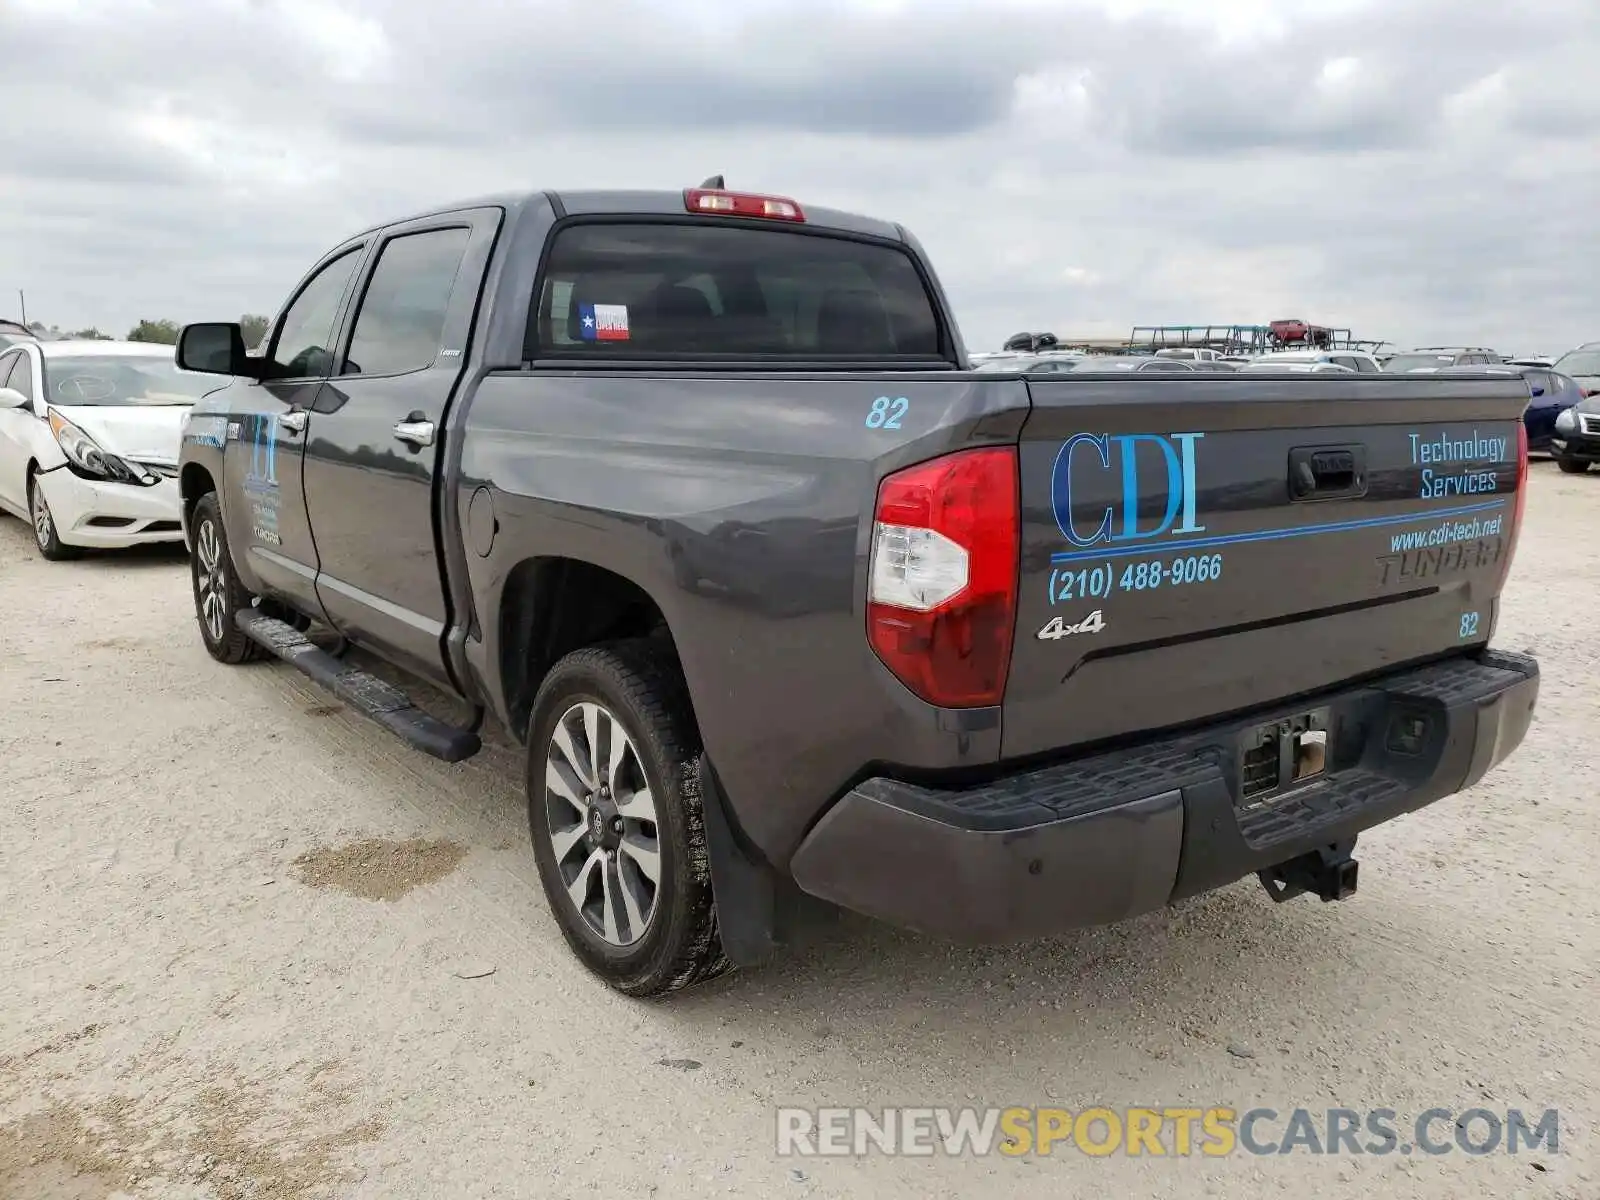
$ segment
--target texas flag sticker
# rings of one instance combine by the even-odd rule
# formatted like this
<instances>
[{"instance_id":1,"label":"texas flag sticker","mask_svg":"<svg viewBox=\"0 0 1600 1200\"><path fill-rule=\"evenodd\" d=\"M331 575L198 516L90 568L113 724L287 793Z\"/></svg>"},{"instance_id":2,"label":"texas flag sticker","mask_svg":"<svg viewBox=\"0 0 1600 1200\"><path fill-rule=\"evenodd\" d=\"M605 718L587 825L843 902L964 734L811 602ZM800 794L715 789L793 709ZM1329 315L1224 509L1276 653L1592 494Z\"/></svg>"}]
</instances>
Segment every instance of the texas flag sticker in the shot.
<instances>
[{"instance_id":1,"label":"texas flag sticker","mask_svg":"<svg viewBox=\"0 0 1600 1200\"><path fill-rule=\"evenodd\" d=\"M604 304L580 304L579 309L581 337L586 340L629 340L628 311L626 305Z\"/></svg>"}]
</instances>

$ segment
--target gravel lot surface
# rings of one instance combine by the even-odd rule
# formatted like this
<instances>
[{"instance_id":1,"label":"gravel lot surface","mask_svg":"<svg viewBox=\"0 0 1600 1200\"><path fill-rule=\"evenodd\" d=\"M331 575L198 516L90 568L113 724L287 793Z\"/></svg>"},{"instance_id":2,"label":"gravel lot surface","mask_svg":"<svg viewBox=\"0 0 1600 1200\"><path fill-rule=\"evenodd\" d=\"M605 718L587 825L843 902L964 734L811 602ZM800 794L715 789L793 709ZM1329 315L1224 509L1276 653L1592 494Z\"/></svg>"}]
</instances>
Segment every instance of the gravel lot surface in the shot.
<instances>
[{"instance_id":1,"label":"gravel lot surface","mask_svg":"<svg viewBox=\"0 0 1600 1200\"><path fill-rule=\"evenodd\" d=\"M1497 644L1539 654L1545 674L1538 718L1521 751L1476 788L1362 838L1361 894L1345 904L1271 904L1252 880L1147 919L1030 946L969 950L848 919L826 943L659 1004L614 996L574 963L547 912L527 841L519 757L500 734L475 761L450 767L408 751L278 663L226 669L206 657L193 622L184 559L171 550L44 564L22 522L0 516L0 823L6 832L0 971L0 1196L44 1200L116 1196L196 1198L587 1196L940 1197L1202 1196L1600 1198L1600 812L1596 611L1600 604L1600 477L1566 477L1540 462ZM1486 1156L1088 1157L779 1160L773 1153L775 1104L1233 1105L1393 1108L1405 1122L1429 1108L1561 1109L1561 1151Z\"/></svg>"}]
</instances>

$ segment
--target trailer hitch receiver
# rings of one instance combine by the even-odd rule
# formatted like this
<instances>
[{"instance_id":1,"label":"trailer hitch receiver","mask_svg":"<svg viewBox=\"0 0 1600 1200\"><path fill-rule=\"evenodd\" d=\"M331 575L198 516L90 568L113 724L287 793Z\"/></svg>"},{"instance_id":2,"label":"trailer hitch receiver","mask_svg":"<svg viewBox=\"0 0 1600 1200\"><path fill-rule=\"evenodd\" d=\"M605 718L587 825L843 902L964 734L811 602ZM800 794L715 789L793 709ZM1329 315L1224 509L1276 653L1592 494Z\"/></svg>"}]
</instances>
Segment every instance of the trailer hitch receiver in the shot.
<instances>
[{"instance_id":1,"label":"trailer hitch receiver","mask_svg":"<svg viewBox=\"0 0 1600 1200\"><path fill-rule=\"evenodd\" d=\"M1351 839L1328 845L1258 872L1258 878L1273 901L1280 903L1305 893L1315 894L1324 902L1347 899L1357 891L1358 863L1352 856L1356 839Z\"/></svg>"}]
</instances>

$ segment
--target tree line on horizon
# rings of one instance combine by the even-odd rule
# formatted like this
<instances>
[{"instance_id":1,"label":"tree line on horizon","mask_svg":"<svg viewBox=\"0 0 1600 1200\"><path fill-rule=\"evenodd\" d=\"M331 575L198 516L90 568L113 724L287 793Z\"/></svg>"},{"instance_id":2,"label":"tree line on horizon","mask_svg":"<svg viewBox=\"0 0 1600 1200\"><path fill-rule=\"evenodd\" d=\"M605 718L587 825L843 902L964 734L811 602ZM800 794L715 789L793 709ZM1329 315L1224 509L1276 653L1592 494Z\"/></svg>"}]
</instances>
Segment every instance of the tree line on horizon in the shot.
<instances>
[{"instance_id":1,"label":"tree line on horizon","mask_svg":"<svg viewBox=\"0 0 1600 1200\"><path fill-rule=\"evenodd\" d=\"M125 335L125 341L175 345L182 328L181 323L168 319L142 319ZM76 330L64 330L59 327L35 321L26 326L38 337L48 340L116 340L113 334L107 333L94 326ZM266 334L270 319L264 315L246 314L239 318L245 345L252 348L258 345Z\"/></svg>"}]
</instances>

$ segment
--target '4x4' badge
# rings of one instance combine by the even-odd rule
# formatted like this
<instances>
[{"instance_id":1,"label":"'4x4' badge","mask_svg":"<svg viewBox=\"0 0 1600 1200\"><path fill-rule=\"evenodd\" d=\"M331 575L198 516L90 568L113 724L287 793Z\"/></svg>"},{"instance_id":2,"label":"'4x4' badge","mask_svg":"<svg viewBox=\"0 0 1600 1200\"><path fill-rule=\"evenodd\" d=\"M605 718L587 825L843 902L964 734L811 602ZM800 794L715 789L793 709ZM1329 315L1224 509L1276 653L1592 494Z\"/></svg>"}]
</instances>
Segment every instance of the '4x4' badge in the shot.
<instances>
[{"instance_id":1,"label":"'4x4' badge","mask_svg":"<svg viewBox=\"0 0 1600 1200\"><path fill-rule=\"evenodd\" d=\"M1106 626L1101 610L1096 609L1076 625L1068 623L1059 615L1052 618L1035 636L1040 640L1056 640L1076 634L1094 634L1103 630Z\"/></svg>"}]
</instances>

